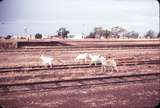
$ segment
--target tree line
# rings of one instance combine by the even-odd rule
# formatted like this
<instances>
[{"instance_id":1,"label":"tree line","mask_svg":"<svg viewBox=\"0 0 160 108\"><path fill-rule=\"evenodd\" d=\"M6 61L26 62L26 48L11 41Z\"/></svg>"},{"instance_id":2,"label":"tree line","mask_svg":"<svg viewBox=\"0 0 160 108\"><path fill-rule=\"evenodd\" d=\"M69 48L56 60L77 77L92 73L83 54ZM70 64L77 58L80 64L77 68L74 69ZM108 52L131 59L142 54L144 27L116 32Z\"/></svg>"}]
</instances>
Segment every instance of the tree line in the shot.
<instances>
[{"instance_id":1,"label":"tree line","mask_svg":"<svg viewBox=\"0 0 160 108\"><path fill-rule=\"evenodd\" d=\"M131 31L126 31L128 30L121 27L117 26L112 28L110 29L112 30L105 29L101 27L95 27L92 33L91 31L88 36L85 38L99 38L97 39L104 38L140 38L140 36L139 33L133 30ZM141 37L148 38L152 38L150 39L155 38L160 38L160 31L157 35L155 31L150 29L151 30L149 30L142 36Z\"/></svg>"},{"instance_id":2,"label":"tree line","mask_svg":"<svg viewBox=\"0 0 160 108\"><path fill-rule=\"evenodd\" d=\"M94 38L96 39L107 38L105 39L110 38L136 38L134 39L142 37L147 38L153 39L154 38L160 38L160 31L158 34L153 30L151 30L151 29L146 32L143 36L140 36L139 33L133 30L131 31L126 31L128 30L121 27L117 26L114 27L110 29L112 30L105 29L102 27L95 27L92 32L91 32L87 35L82 37L85 38ZM66 39L70 37L71 38L74 36L72 35L67 35L71 32L64 27L62 27L57 30L57 34L54 36L59 37L63 39ZM35 35L35 39L40 39L42 38L42 34L40 33L36 33ZM12 35L7 35L7 36L3 38L5 39L11 39L12 37ZM1 36L0 39L2 38Z\"/></svg>"}]
</instances>

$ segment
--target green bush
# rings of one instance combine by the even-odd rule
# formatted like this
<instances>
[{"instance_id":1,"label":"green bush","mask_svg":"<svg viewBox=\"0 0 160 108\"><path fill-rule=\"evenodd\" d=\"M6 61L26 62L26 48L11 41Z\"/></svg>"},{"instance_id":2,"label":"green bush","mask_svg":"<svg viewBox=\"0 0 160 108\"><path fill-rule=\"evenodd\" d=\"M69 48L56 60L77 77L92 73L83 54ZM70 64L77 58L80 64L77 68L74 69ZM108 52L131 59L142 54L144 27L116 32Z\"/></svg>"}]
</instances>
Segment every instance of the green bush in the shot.
<instances>
[{"instance_id":1,"label":"green bush","mask_svg":"<svg viewBox=\"0 0 160 108\"><path fill-rule=\"evenodd\" d=\"M12 36L10 35L8 35L4 38L7 39L11 39Z\"/></svg>"},{"instance_id":2,"label":"green bush","mask_svg":"<svg viewBox=\"0 0 160 108\"><path fill-rule=\"evenodd\" d=\"M42 34L38 33L35 34L35 39L41 39L42 38Z\"/></svg>"}]
</instances>

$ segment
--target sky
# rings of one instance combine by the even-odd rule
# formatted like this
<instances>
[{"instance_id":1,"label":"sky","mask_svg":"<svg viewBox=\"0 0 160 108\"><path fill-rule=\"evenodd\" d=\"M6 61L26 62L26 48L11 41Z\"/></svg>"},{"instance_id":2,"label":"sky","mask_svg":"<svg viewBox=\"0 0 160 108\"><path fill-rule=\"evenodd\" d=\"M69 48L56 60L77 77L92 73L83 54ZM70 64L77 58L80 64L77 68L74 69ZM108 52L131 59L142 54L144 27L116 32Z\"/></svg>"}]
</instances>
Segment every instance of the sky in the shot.
<instances>
[{"instance_id":1,"label":"sky","mask_svg":"<svg viewBox=\"0 0 160 108\"><path fill-rule=\"evenodd\" d=\"M80 34L84 33L87 34L93 31L94 27L102 27L109 30L113 27L118 26L125 28L129 31L134 30L142 34L143 34L150 29L155 30L153 31L159 32L159 5L157 0L2 0L0 3L0 35L9 35L7 34L18 35L31 34L40 33L48 35L56 34L56 32L60 27L64 27L69 30L71 34Z\"/></svg>"}]
</instances>

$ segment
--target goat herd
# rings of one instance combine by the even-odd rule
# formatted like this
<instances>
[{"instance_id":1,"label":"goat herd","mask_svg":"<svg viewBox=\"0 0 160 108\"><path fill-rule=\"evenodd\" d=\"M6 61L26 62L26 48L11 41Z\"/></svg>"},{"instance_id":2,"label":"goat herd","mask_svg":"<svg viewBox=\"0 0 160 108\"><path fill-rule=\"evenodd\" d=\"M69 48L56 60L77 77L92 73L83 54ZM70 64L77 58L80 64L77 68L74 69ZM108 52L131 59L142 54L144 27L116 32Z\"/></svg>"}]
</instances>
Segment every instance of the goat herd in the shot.
<instances>
[{"instance_id":1,"label":"goat herd","mask_svg":"<svg viewBox=\"0 0 160 108\"><path fill-rule=\"evenodd\" d=\"M115 60L113 58L109 57L108 58L103 56L99 54L92 54L86 53L82 53L77 56L76 57L74 60L74 62L78 63L79 62L84 62L86 64L89 59L89 65L90 65L94 64L95 66L99 64L101 64L101 70L102 72L106 72L107 69L111 69L111 71L115 71L118 72L117 64ZM53 63L55 59L55 58L47 56L45 56L42 54L41 53L40 58L42 61L43 65L47 65L46 64L50 66L50 68L52 68L54 63Z\"/></svg>"}]
</instances>

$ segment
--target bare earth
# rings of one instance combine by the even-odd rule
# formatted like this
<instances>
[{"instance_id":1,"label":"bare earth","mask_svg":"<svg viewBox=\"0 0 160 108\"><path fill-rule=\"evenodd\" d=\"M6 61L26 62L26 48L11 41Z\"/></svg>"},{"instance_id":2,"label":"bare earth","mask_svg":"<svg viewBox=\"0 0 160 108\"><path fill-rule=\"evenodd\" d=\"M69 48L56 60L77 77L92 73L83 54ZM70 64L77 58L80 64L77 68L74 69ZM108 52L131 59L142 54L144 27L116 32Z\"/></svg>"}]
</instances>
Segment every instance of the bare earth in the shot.
<instances>
[{"instance_id":1,"label":"bare earth","mask_svg":"<svg viewBox=\"0 0 160 108\"><path fill-rule=\"evenodd\" d=\"M160 87L160 80L156 80L158 81L153 81L144 83L128 84L108 85L93 86L89 87L77 88L72 88L56 90L35 91L31 92L22 92L14 94L14 93L5 94L1 94L0 101L6 108L47 108L45 107L52 108L94 108L119 107L123 108L126 107L134 107L132 108L139 107L147 107L151 108L152 107L154 108L160 101L160 91L159 93Z\"/></svg>"},{"instance_id":2,"label":"bare earth","mask_svg":"<svg viewBox=\"0 0 160 108\"><path fill-rule=\"evenodd\" d=\"M48 48L41 46L39 48L30 46L24 48L16 49L0 50L0 84L7 84L27 82L33 82L53 80L70 79L83 78L99 76L109 76L116 75L140 73L150 73L155 72L160 73L160 64L136 64L137 61L147 61L160 60L160 41L158 39L157 41L125 42L122 41L118 42L108 42L108 43L104 41L100 42L92 41L85 42L79 41L80 42L70 41L61 41L62 43L69 44L75 47L59 46L52 46ZM56 89L25 91L27 92L22 91L14 93L15 92L0 92L0 105L6 108L112 108L122 108L131 107L135 108L139 107L142 108L146 107L153 108L160 103L160 79L153 80L142 82L133 83L111 84L92 86L76 87ZM109 55L117 61L119 72L101 72L101 67L83 68L61 69L57 69L33 71L27 71L19 72L13 71L5 73L1 72L1 68L23 67L42 66L41 60L39 58L41 53L54 57L57 59L53 64L60 65L71 65L76 64L73 60L78 54L84 52L93 53L97 53L105 56ZM144 44L144 46L130 47L113 47L111 46L107 47L107 45L118 45L116 44L131 45ZM127 62L130 61L134 64L130 65L125 65L125 62ZM145 44L150 45L149 47L145 47ZM159 45L159 46L153 47L154 44ZM78 66L82 65L79 62ZM97 47L98 45L103 47ZM121 64L123 61L123 65Z\"/></svg>"}]
</instances>

